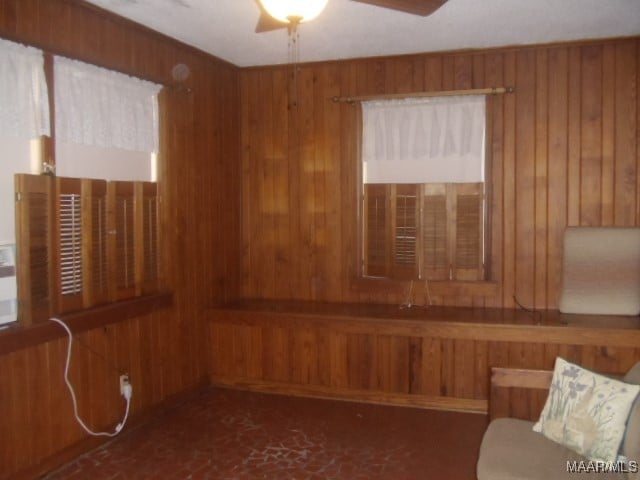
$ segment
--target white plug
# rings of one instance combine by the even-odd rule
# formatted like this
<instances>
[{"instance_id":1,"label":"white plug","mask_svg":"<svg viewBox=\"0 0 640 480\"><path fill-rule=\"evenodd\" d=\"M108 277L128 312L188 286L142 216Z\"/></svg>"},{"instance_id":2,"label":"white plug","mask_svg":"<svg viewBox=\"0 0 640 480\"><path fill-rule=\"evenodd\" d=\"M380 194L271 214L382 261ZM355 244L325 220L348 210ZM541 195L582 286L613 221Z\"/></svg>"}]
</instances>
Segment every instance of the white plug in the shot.
<instances>
[{"instance_id":1,"label":"white plug","mask_svg":"<svg viewBox=\"0 0 640 480\"><path fill-rule=\"evenodd\" d=\"M119 433L123 429L129 414L130 405L132 394L132 386L129 380L128 374L124 374L120 376L120 391L121 395L125 398L127 406L126 409L125 416L122 422L117 424L115 428L115 434Z\"/></svg>"},{"instance_id":2,"label":"white plug","mask_svg":"<svg viewBox=\"0 0 640 480\"><path fill-rule=\"evenodd\" d=\"M125 396L125 391L126 385L130 385L129 375L127 374L123 374L119 376L120 392L121 396Z\"/></svg>"},{"instance_id":3,"label":"white plug","mask_svg":"<svg viewBox=\"0 0 640 480\"><path fill-rule=\"evenodd\" d=\"M122 394L127 401L127 402L131 400L132 394L132 386L131 384L127 382L124 386Z\"/></svg>"},{"instance_id":4,"label":"white plug","mask_svg":"<svg viewBox=\"0 0 640 480\"><path fill-rule=\"evenodd\" d=\"M132 386L130 382L128 374L120 375L120 392L123 397L128 401L132 398Z\"/></svg>"}]
</instances>

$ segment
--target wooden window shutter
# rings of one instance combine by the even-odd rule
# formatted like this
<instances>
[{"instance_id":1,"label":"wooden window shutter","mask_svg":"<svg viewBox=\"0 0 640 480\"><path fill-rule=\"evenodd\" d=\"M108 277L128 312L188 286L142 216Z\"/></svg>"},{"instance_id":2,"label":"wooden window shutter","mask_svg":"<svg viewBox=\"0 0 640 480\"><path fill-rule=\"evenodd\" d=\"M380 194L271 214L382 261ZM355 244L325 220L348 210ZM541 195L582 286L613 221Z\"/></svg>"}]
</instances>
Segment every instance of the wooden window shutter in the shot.
<instances>
[{"instance_id":1,"label":"wooden window shutter","mask_svg":"<svg viewBox=\"0 0 640 480\"><path fill-rule=\"evenodd\" d=\"M107 204L107 182L103 180L82 179L83 218L84 230L86 234L83 252L85 280L84 305L88 307L109 302L108 239Z\"/></svg>"},{"instance_id":2,"label":"wooden window shutter","mask_svg":"<svg viewBox=\"0 0 640 480\"><path fill-rule=\"evenodd\" d=\"M56 258L56 280L57 310L62 313L81 309L83 305L84 288L83 267L83 246L85 239L83 224L81 179L58 177L55 180L55 225L54 250Z\"/></svg>"},{"instance_id":3,"label":"wooden window shutter","mask_svg":"<svg viewBox=\"0 0 640 480\"><path fill-rule=\"evenodd\" d=\"M423 276L428 280L442 280L449 278L449 261L447 209L446 184L427 184L423 186L422 205L422 234Z\"/></svg>"},{"instance_id":4,"label":"wooden window shutter","mask_svg":"<svg viewBox=\"0 0 640 480\"><path fill-rule=\"evenodd\" d=\"M446 184L364 184L363 225L364 274L403 280L422 278L429 280L479 281L484 279L484 183Z\"/></svg>"},{"instance_id":5,"label":"wooden window shutter","mask_svg":"<svg viewBox=\"0 0 640 480\"><path fill-rule=\"evenodd\" d=\"M364 225L364 234L365 238L363 255L364 261L364 274L370 276L385 276L389 273L390 259L390 207L390 186L379 184L365 184L364 189L364 203L363 207Z\"/></svg>"},{"instance_id":6,"label":"wooden window shutter","mask_svg":"<svg viewBox=\"0 0 640 480\"><path fill-rule=\"evenodd\" d=\"M136 225L136 247L137 269L137 284L140 285L141 294L157 291L159 284L158 223L158 203L157 184L150 182L137 182L135 187Z\"/></svg>"},{"instance_id":7,"label":"wooden window shutter","mask_svg":"<svg viewBox=\"0 0 640 480\"><path fill-rule=\"evenodd\" d=\"M483 229L484 225L483 204L483 183L473 184L451 184L450 187L453 193L453 199L455 207L455 242L454 275L457 280L475 281L483 279Z\"/></svg>"},{"instance_id":8,"label":"wooden window shutter","mask_svg":"<svg viewBox=\"0 0 640 480\"><path fill-rule=\"evenodd\" d=\"M391 201L393 233L393 241L392 274L394 278L403 279L413 279L418 277L418 217L418 197L419 189L418 185L401 184L403 185L391 185Z\"/></svg>"},{"instance_id":9,"label":"wooden window shutter","mask_svg":"<svg viewBox=\"0 0 640 480\"><path fill-rule=\"evenodd\" d=\"M134 182L112 181L107 184L108 198L109 245L108 246L110 274L111 300L117 300L134 297L136 293L136 282L134 228Z\"/></svg>"},{"instance_id":10,"label":"wooden window shutter","mask_svg":"<svg viewBox=\"0 0 640 480\"><path fill-rule=\"evenodd\" d=\"M53 229L53 213L51 207L52 203L53 179L47 176L20 174L15 176L16 208L16 221L18 280L19 317L24 326L47 320L53 312L52 298L53 286L53 267L51 237L51 233Z\"/></svg>"}]
</instances>

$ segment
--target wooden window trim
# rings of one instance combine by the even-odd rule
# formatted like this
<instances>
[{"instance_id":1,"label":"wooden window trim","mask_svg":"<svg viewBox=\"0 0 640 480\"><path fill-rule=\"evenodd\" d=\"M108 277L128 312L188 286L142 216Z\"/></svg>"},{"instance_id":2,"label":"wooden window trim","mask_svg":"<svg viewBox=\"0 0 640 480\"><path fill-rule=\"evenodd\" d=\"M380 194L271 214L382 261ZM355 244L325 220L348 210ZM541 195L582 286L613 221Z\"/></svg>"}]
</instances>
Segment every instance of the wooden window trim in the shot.
<instances>
[{"instance_id":1,"label":"wooden window trim","mask_svg":"<svg viewBox=\"0 0 640 480\"><path fill-rule=\"evenodd\" d=\"M66 322L74 334L82 333L91 330L145 315L172 307L174 302L172 292L161 292L159 293L128 299L70 313L63 314L55 316ZM48 321L32 325L23 325L19 321L9 325L4 330L0 330L0 355L5 355L15 351L36 346L66 336L66 332L53 322Z\"/></svg>"}]
</instances>

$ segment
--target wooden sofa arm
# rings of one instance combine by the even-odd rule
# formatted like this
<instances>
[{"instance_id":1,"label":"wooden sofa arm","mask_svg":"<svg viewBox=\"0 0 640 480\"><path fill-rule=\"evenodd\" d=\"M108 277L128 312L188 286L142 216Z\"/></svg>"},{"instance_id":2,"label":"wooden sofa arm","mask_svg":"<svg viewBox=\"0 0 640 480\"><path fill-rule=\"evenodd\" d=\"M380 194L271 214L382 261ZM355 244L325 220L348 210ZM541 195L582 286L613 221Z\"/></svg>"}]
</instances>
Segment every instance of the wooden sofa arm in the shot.
<instances>
[{"instance_id":1,"label":"wooden sofa arm","mask_svg":"<svg viewBox=\"0 0 640 480\"><path fill-rule=\"evenodd\" d=\"M553 371L504 368L493 367L491 371L491 382L489 408L490 420L503 417L511 417L529 420L537 420L546 400L553 375Z\"/></svg>"},{"instance_id":2,"label":"wooden sofa arm","mask_svg":"<svg viewBox=\"0 0 640 480\"><path fill-rule=\"evenodd\" d=\"M491 383L492 387L513 387L526 388L549 389L553 375L553 371L543 370L515 369L509 368L499 368L495 367L491 369Z\"/></svg>"}]
</instances>

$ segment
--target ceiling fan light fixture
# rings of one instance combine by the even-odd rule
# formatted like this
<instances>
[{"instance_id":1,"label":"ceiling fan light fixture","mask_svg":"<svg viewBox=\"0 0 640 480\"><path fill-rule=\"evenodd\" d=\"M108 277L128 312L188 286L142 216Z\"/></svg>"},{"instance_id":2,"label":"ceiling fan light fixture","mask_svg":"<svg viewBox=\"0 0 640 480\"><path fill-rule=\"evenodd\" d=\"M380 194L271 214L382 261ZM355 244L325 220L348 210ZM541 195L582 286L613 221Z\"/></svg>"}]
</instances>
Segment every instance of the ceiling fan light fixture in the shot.
<instances>
[{"instance_id":1,"label":"ceiling fan light fixture","mask_svg":"<svg viewBox=\"0 0 640 480\"><path fill-rule=\"evenodd\" d=\"M269 15L278 20L284 23L301 23L309 21L317 17L323 11L329 0L259 0L262 5Z\"/></svg>"}]
</instances>

